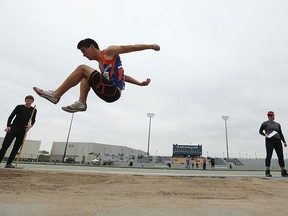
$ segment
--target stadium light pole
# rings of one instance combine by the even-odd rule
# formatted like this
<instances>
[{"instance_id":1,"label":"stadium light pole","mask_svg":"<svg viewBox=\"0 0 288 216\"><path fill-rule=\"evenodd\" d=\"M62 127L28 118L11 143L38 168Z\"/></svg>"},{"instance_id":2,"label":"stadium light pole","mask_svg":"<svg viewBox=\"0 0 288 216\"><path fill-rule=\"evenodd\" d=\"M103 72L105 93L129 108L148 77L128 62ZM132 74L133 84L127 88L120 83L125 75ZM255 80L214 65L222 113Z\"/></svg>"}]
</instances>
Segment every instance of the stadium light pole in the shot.
<instances>
[{"instance_id":1,"label":"stadium light pole","mask_svg":"<svg viewBox=\"0 0 288 216\"><path fill-rule=\"evenodd\" d=\"M149 152L150 140L151 124L151 120L154 116L156 114L152 113L147 113L147 115L149 119L149 126L148 139L148 143L147 156L149 156Z\"/></svg>"},{"instance_id":2,"label":"stadium light pole","mask_svg":"<svg viewBox=\"0 0 288 216\"><path fill-rule=\"evenodd\" d=\"M222 116L222 120L223 119L225 123L225 127L226 141L227 156L227 159L229 159L228 143L228 139L227 126L227 121L229 118L229 116Z\"/></svg>"},{"instance_id":3,"label":"stadium light pole","mask_svg":"<svg viewBox=\"0 0 288 216\"><path fill-rule=\"evenodd\" d=\"M74 112L72 115L70 124L68 133L66 142L64 151L62 163L63 162L64 164L65 160L66 154L68 142L69 141L70 133L71 129L74 116Z\"/></svg>"}]
</instances>

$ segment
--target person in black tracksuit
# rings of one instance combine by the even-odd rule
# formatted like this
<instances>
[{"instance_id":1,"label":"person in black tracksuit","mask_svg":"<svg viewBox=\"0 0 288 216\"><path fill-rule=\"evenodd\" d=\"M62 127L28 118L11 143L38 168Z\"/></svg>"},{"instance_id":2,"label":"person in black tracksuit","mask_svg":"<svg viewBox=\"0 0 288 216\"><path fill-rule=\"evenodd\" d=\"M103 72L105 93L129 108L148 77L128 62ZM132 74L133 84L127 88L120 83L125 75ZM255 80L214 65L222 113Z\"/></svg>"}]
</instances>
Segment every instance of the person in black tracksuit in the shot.
<instances>
[{"instance_id":1,"label":"person in black tracksuit","mask_svg":"<svg viewBox=\"0 0 288 216\"><path fill-rule=\"evenodd\" d=\"M13 140L15 139L14 145L6 164L5 168L14 168L16 167L12 165L13 160L14 160L17 153L22 144L26 132L28 132L30 128L34 125L36 117L37 110L35 108L34 113L33 110L34 108L31 106L34 101L34 100L33 96L29 95L25 97L25 104L23 105L17 105L13 111L10 115L7 122L7 127L4 132L7 132L3 141L2 146L0 150L0 164L3 159L5 155L7 150L10 146ZM28 121L31 119L31 122Z\"/></svg>"},{"instance_id":2,"label":"person in black tracksuit","mask_svg":"<svg viewBox=\"0 0 288 216\"><path fill-rule=\"evenodd\" d=\"M268 120L262 123L261 128L260 126L259 133L264 136L265 136L266 154L265 164L266 166L266 171L265 173L266 177L272 177L271 173L270 172L270 167L273 150L274 148L275 150L278 158L278 162L281 169L281 176L284 177L288 177L288 173L285 169L285 165L284 160L282 143L283 141L284 147L287 147L287 145L283 134L281 129L281 125L278 123L274 121L275 117L274 112L270 111L268 113L267 112Z\"/></svg>"}]
</instances>

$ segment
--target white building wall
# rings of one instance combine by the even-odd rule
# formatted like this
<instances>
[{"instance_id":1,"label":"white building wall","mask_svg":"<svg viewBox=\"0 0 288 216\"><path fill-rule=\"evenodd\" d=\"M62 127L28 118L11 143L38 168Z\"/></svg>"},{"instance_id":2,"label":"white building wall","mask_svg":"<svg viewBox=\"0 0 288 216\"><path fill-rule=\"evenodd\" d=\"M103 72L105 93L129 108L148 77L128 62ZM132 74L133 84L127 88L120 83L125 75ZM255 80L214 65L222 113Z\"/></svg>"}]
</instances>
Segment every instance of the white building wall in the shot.
<instances>
[{"instance_id":1,"label":"white building wall","mask_svg":"<svg viewBox=\"0 0 288 216\"><path fill-rule=\"evenodd\" d=\"M143 154L141 155L146 155L147 153L143 151L139 150L138 150L124 146L120 146L105 144L96 143L80 142L68 142L66 152L66 157L70 157L75 159L76 162L81 162L86 156L86 160L87 160L87 156L88 154L99 155L116 155L120 154L129 155L133 155L137 156ZM66 143L67 142L53 142L51 152L51 158L55 158L55 156L59 155L63 156Z\"/></svg>"}]
</instances>

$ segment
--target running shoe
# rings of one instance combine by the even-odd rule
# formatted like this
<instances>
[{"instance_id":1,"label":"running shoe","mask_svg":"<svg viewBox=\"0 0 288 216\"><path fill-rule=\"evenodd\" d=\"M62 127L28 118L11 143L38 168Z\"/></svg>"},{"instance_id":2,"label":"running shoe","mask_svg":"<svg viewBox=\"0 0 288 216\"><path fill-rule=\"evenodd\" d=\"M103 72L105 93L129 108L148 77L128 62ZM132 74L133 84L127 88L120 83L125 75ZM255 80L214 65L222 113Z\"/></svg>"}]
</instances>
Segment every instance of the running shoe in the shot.
<instances>
[{"instance_id":1,"label":"running shoe","mask_svg":"<svg viewBox=\"0 0 288 216\"><path fill-rule=\"evenodd\" d=\"M7 164L6 163L5 168L15 168L15 166L10 163L11 164Z\"/></svg>"},{"instance_id":2,"label":"running shoe","mask_svg":"<svg viewBox=\"0 0 288 216\"><path fill-rule=\"evenodd\" d=\"M284 169L282 169L281 172L281 176L284 177L288 177L288 174L286 170Z\"/></svg>"},{"instance_id":3,"label":"running shoe","mask_svg":"<svg viewBox=\"0 0 288 216\"><path fill-rule=\"evenodd\" d=\"M44 90L37 87L33 87L33 89L39 96L44 98L53 103L53 104L57 104L59 101L61 99L54 96L54 92L51 90Z\"/></svg>"},{"instance_id":4,"label":"running shoe","mask_svg":"<svg viewBox=\"0 0 288 216\"><path fill-rule=\"evenodd\" d=\"M82 102L77 101L71 105L64 107L62 107L63 110L70 113L74 113L80 111L86 111L87 109L87 105L86 103L82 103Z\"/></svg>"},{"instance_id":5,"label":"running shoe","mask_svg":"<svg viewBox=\"0 0 288 216\"><path fill-rule=\"evenodd\" d=\"M266 170L265 172L265 176L268 177L272 177L271 172L270 174L270 170Z\"/></svg>"}]
</instances>

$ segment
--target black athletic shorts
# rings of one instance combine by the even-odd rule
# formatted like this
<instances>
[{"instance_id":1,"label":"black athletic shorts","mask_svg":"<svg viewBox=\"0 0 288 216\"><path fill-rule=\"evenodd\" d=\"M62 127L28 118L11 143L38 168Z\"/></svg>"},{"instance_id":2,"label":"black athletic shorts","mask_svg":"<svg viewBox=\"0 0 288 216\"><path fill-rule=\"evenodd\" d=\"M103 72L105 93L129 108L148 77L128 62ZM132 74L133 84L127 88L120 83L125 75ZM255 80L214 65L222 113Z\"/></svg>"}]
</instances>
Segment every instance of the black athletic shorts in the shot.
<instances>
[{"instance_id":1,"label":"black athletic shorts","mask_svg":"<svg viewBox=\"0 0 288 216\"><path fill-rule=\"evenodd\" d=\"M114 102L120 98L121 94L120 90L110 81L105 78L101 73L95 70L96 71L93 71L89 79L89 84L96 94L98 96L105 101L109 103Z\"/></svg>"}]
</instances>

